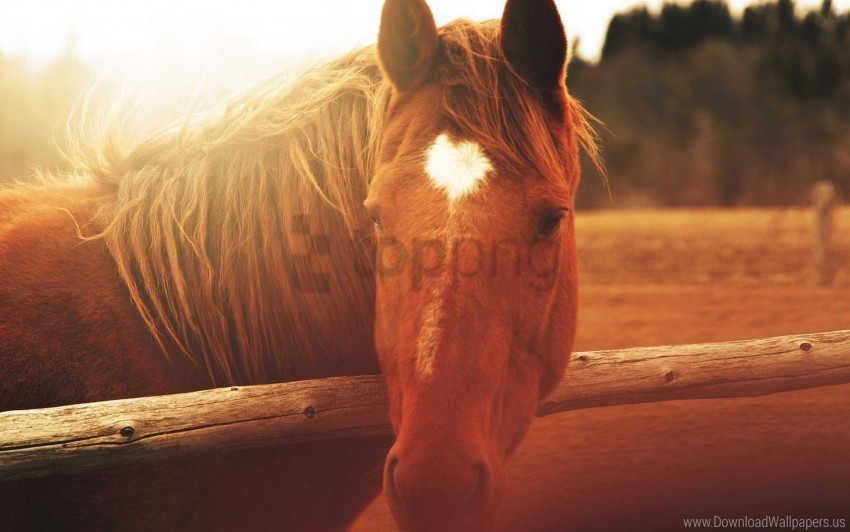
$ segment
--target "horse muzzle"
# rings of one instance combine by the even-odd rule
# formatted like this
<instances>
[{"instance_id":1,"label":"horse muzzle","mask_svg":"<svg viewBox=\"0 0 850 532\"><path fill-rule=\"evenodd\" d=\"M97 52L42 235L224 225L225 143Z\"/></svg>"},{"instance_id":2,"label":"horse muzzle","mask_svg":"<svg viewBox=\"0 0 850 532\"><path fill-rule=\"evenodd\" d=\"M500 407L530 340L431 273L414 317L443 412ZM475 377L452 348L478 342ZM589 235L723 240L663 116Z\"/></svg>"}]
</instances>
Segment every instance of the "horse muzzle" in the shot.
<instances>
[{"instance_id":1,"label":"horse muzzle","mask_svg":"<svg viewBox=\"0 0 850 532\"><path fill-rule=\"evenodd\" d=\"M414 532L487 530L492 526L494 515L503 491L502 463L495 467L488 453L476 452L472 446L464 446L457 441L450 447L446 446L408 445L401 438L389 453L385 467L384 492L397 521L403 530Z\"/></svg>"}]
</instances>

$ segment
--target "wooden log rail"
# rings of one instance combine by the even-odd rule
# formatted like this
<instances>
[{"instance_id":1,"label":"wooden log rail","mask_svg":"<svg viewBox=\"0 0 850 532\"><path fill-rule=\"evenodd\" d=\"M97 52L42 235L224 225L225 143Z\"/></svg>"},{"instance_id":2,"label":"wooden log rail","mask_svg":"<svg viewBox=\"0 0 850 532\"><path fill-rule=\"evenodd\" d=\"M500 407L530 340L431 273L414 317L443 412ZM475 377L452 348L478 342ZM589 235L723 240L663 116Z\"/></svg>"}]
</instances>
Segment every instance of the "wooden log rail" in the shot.
<instances>
[{"instance_id":1,"label":"wooden log rail","mask_svg":"<svg viewBox=\"0 0 850 532\"><path fill-rule=\"evenodd\" d=\"M335 438L391 434L386 395L382 376L361 376L257 386L225 388L173 395L110 401L32 410L0 413L0 480L34 477L215 452ZM564 381L539 407L538 416L577 409L680 399L698 399L753 396L850 382L850 330L745 341L575 353Z\"/></svg>"}]
</instances>

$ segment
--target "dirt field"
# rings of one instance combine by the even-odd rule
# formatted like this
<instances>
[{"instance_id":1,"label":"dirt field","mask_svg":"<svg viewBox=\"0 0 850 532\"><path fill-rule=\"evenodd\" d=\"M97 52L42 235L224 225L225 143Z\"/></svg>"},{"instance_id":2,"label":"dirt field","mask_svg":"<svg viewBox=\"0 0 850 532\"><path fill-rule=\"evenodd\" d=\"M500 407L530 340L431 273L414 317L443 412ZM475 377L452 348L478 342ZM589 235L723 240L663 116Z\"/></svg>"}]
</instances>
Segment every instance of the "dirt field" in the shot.
<instances>
[{"instance_id":1,"label":"dirt field","mask_svg":"<svg viewBox=\"0 0 850 532\"><path fill-rule=\"evenodd\" d=\"M845 518L850 529L850 384L751 399L681 401L576 411L539 419L509 466L507 494L496 525L503 531L610 530L682 530L684 518L761 518L769 515L802 518ZM582 273L578 350L733 340L844 329L850 329L850 207L837 212L833 243L836 271L834 282L829 288L816 288L812 260L813 213L802 210L733 210L609 211L578 214L577 227ZM384 501L379 499L363 515L354 530L395 530Z\"/></svg>"}]
</instances>

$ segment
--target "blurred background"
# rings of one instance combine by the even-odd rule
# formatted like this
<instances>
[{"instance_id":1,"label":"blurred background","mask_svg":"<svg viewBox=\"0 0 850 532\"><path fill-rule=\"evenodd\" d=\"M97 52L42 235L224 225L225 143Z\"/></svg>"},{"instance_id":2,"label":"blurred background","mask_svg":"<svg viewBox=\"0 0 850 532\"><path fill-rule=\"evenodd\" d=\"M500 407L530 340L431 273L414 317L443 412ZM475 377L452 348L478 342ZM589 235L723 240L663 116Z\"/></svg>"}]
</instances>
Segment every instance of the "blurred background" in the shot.
<instances>
[{"instance_id":1,"label":"blurred background","mask_svg":"<svg viewBox=\"0 0 850 532\"><path fill-rule=\"evenodd\" d=\"M792 0L775 0L732 11L724 2L701 0L688 5L666 4L658 11L640 7L616 14L608 25L599 61L589 61L576 54L570 67L570 88L607 126L605 151L614 191L614 202L619 205L798 205L806 201L812 182L821 179L831 180L846 190L850 180L850 13L825 0L817 6L796 5ZM602 206L609 201L596 180L586 178L581 200L585 205Z\"/></svg>"}]
</instances>

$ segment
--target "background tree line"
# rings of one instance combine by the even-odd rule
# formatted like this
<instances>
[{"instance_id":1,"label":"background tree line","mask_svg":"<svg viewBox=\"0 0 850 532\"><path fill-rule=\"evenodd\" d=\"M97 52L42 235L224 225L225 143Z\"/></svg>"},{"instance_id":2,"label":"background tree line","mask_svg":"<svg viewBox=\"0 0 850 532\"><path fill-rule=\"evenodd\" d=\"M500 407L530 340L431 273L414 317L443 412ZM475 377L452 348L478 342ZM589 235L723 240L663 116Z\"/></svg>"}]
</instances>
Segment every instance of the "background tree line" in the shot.
<instances>
[{"instance_id":1,"label":"background tree line","mask_svg":"<svg viewBox=\"0 0 850 532\"><path fill-rule=\"evenodd\" d=\"M739 15L733 14L723 0L697 0L688 5L667 4L657 13L642 7L618 14L610 21L600 61L592 65L575 53L567 76L570 89L607 127L603 135L615 206L642 205L685 205L796 204L804 202L812 181L829 178L846 191L850 189L850 12L837 13L830 0L825 0L819 8L804 12L790 0L773 0L748 7ZM587 164L579 203L588 208L610 205L607 193Z\"/></svg>"}]
</instances>

